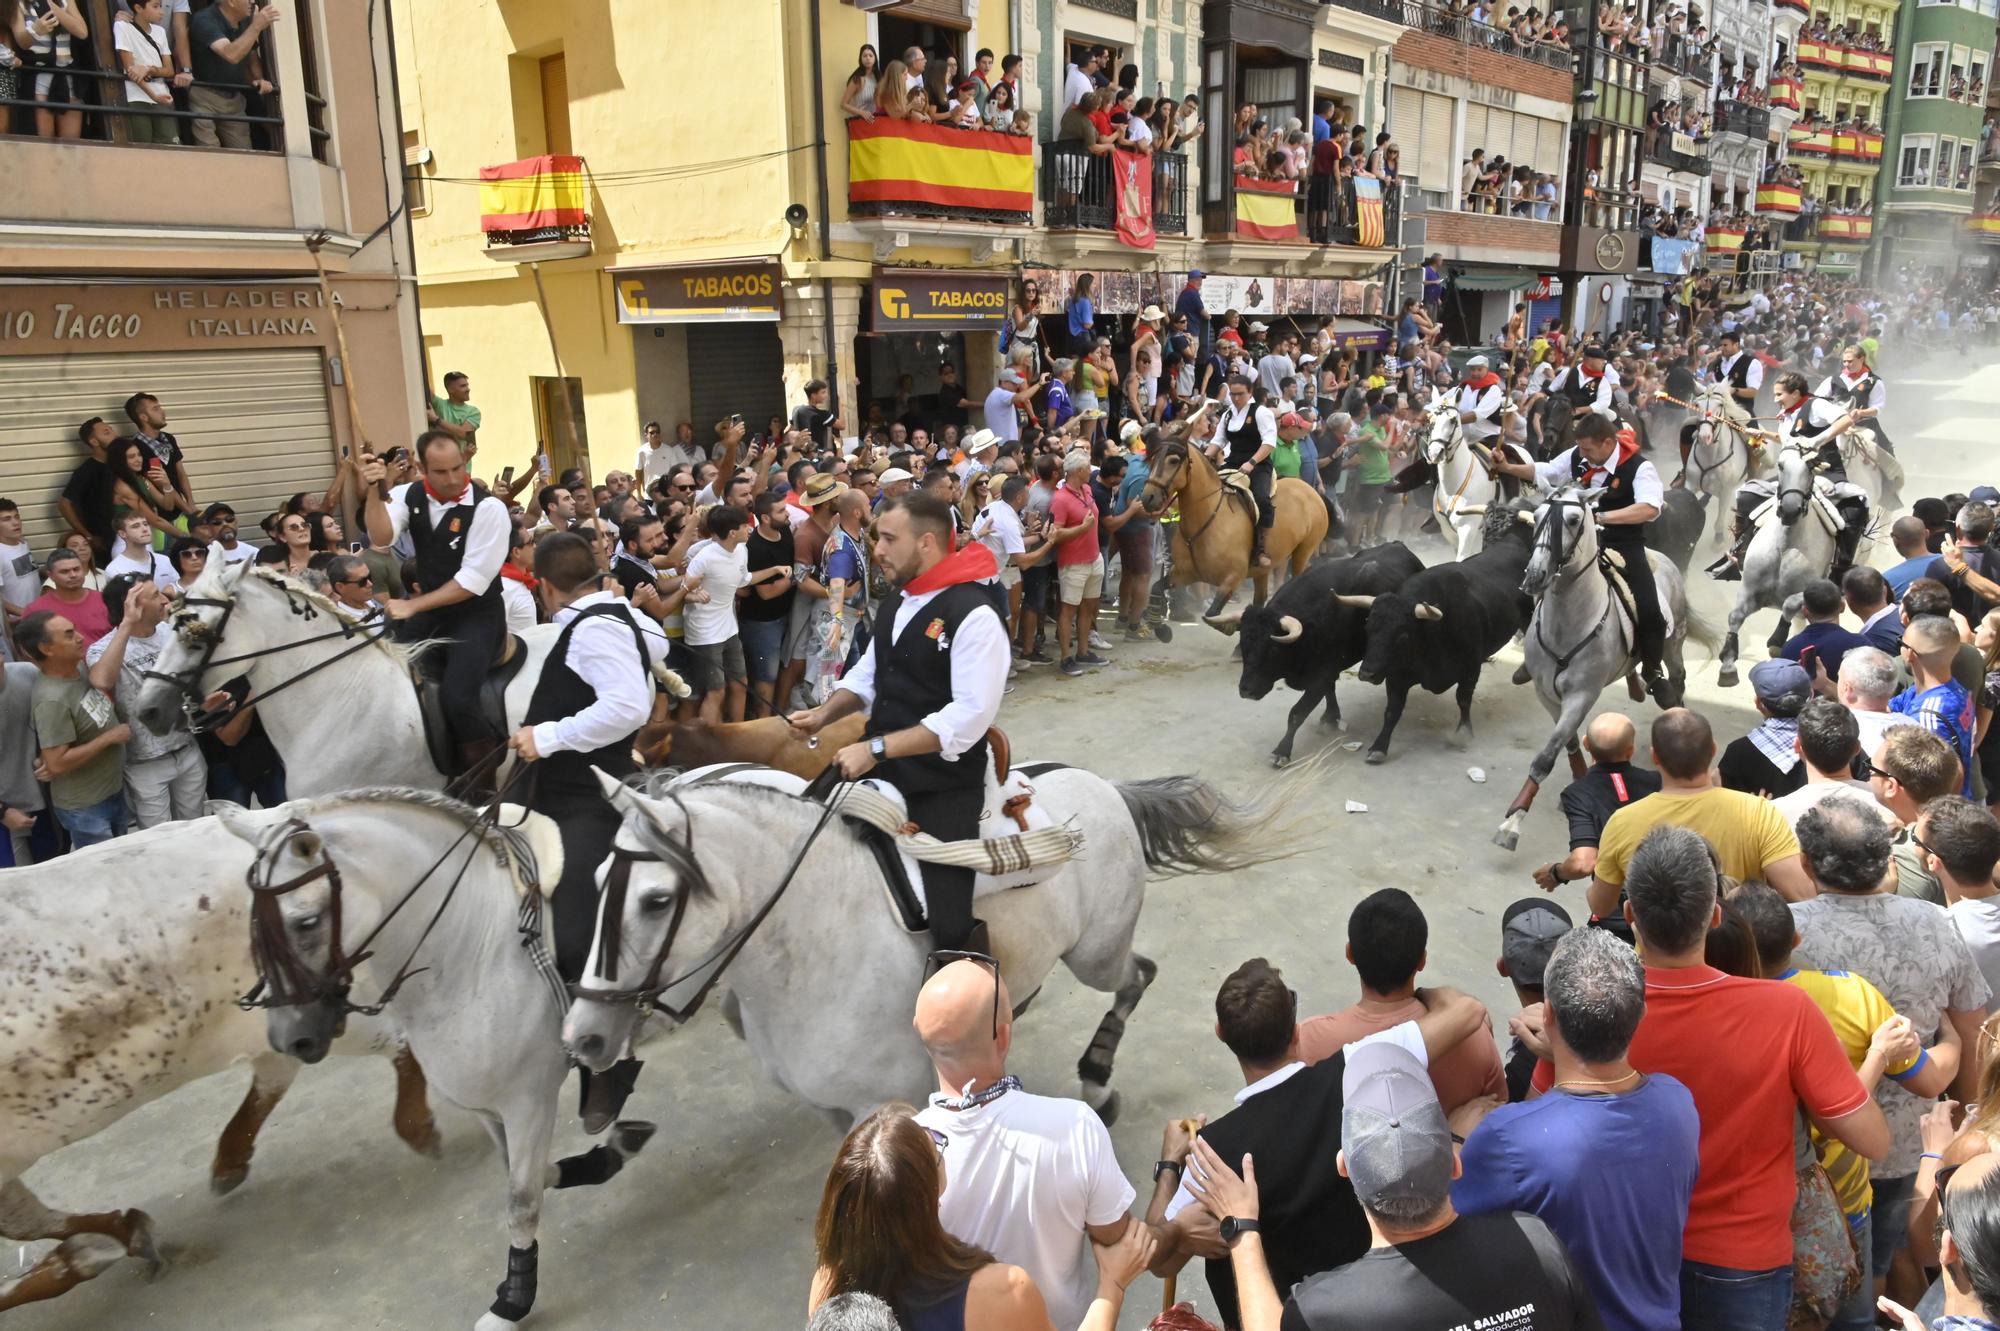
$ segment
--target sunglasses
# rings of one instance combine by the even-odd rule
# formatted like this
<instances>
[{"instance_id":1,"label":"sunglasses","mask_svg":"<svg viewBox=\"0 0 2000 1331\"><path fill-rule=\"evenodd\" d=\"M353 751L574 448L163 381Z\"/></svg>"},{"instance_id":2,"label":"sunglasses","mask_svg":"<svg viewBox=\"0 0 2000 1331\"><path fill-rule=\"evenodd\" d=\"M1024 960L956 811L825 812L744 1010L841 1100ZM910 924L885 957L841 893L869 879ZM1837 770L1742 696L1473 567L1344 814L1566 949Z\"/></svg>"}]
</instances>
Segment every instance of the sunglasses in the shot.
<instances>
[{"instance_id":1,"label":"sunglasses","mask_svg":"<svg viewBox=\"0 0 2000 1331\"><path fill-rule=\"evenodd\" d=\"M933 951L927 959L925 976L927 980L945 966L959 960L973 961L991 969L995 978L993 1008L992 1035L997 1041L1000 1009L1000 977L997 960L991 955L974 951L952 950Z\"/></svg>"},{"instance_id":2,"label":"sunglasses","mask_svg":"<svg viewBox=\"0 0 2000 1331\"><path fill-rule=\"evenodd\" d=\"M372 575L364 575L359 578L337 584L344 587L365 587L373 585Z\"/></svg>"},{"instance_id":3,"label":"sunglasses","mask_svg":"<svg viewBox=\"0 0 2000 1331\"><path fill-rule=\"evenodd\" d=\"M942 1158L947 1148L949 1140L947 1134L935 1128L920 1124L926 1134L930 1139Z\"/></svg>"},{"instance_id":4,"label":"sunglasses","mask_svg":"<svg viewBox=\"0 0 2000 1331\"><path fill-rule=\"evenodd\" d=\"M1932 856L1937 855L1937 851L1912 830L1910 839L1912 844L1921 851Z\"/></svg>"},{"instance_id":5,"label":"sunglasses","mask_svg":"<svg viewBox=\"0 0 2000 1331\"><path fill-rule=\"evenodd\" d=\"M1891 773L1873 764L1866 754L1857 754L1854 760L1854 769L1859 775L1859 779L1866 780L1878 776L1886 780L1891 780L1895 779Z\"/></svg>"}]
</instances>

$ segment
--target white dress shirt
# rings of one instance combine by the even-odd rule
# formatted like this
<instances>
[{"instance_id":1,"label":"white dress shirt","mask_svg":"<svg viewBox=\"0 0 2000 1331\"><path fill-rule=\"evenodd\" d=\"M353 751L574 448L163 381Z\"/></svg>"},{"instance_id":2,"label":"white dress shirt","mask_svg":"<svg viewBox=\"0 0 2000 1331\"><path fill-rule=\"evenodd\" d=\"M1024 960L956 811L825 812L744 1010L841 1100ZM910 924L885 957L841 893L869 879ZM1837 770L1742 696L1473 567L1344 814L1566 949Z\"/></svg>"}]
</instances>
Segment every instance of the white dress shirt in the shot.
<instances>
[{"instance_id":1,"label":"white dress shirt","mask_svg":"<svg viewBox=\"0 0 2000 1331\"><path fill-rule=\"evenodd\" d=\"M1818 397L1832 397L1837 389L1843 397L1867 375L1851 377L1843 372L1827 379L1818 390ZM1879 411L1885 406L1885 388L1878 376L1867 399L1861 406L1874 408Z\"/></svg>"},{"instance_id":2,"label":"white dress shirt","mask_svg":"<svg viewBox=\"0 0 2000 1331\"><path fill-rule=\"evenodd\" d=\"M1602 415L1615 419L1614 399L1621 382L1617 370L1608 364L1597 384L1597 393L1589 407ZM1558 376L1551 388L1552 392L1566 390L1573 377L1581 378L1581 366L1566 367Z\"/></svg>"},{"instance_id":3,"label":"white dress shirt","mask_svg":"<svg viewBox=\"0 0 2000 1331\"><path fill-rule=\"evenodd\" d=\"M1718 381L1729 382L1729 377L1738 361L1748 358L1745 386L1752 389L1760 388L1764 377L1764 366L1761 360L1747 352L1740 351L1733 356L1722 357L1719 362Z\"/></svg>"},{"instance_id":4,"label":"white dress shirt","mask_svg":"<svg viewBox=\"0 0 2000 1331\"><path fill-rule=\"evenodd\" d=\"M1651 462L1642 460L1634 476L1632 503L1663 507L1664 487L1657 470ZM1573 462L1577 450L1572 447L1547 462L1536 464L1538 479L1544 489L1550 490L1571 483ZM1587 486L1606 483L1612 474L1607 467L1587 466L1577 484Z\"/></svg>"},{"instance_id":5,"label":"white dress shirt","mask_svg":"<svg viewBox=\"0 0 2000 1331\"><path fill-rule=\"evenodd\" d=\"M538 622L534 595L524 583L510 578L503 578L501 582L502 600L506 615L508 632L519 633L536 626Z\"/></svg>"},{"instance_id":6,"label":"white dress shirt","mask_svg":"<svg viewBox=\"0 0 2000 1331\"><path fill-rule=\"evenodd\" d=\"M921 719L921 724L939 737L941 756L952 761L981 739L997 718L1011 661L1010 647L1004 625L990 605L979 605L966 615L949 645L953 701ZM838 689L852 693L870 708L876 697L877 650L881 642L873 639L858 662L841 680ZM892 641L900 640L919 611L940 593L932 592L902 598L892 625Z\"/></svg>"},{"instance_id":7,"label":"white dress shirt","mask_svg":"<svg viewBox=\"0 0 2000 1331\"><path fill-rule=\"evenodd\" d=\"M1480 390L1467 386L1460 389L1457 407L1461 413L1472 412L1477 419L1462 424L1463 433L1472 440L1482 442L1493 439L1502 432L1498 417L1505 398L1503 386L1497 381Z\"/></svg>"},{"instance_id":8,"label":"white dress shirt","mask_svg":"<svg viewBox=\"0 0 2000 1331\"><path fill-rule=\"evenodd\" d=\"M595 616L578 626L570 635L563 662L590 686L597 700L573 716L533 726L534 745L542 756L563 752L590 752L632 735L650 719L653 692L646 662L641 660L629 623L610 616ZM566 625L594 605L624 605L612 592L595 592L556 612L555 622ZM628 607L622 612L630 618L634 614Z\"/></svg>"},{"instance_id":9,"label":"white dress shirt","mask_svg":"<svg viewBox=\"0 0 2000 1331\"><path fill-rule=\"evenodd\" d=\"M1220 446L1226 455L1231 447L1227 434L1242 428L1246 414L1254 412L1261 448L1274 448L1277 441L1276 416L1270 408L1256 405L1253 401L1240 410L1232 404L1226 408L1222 423L1211 442Z\"/></svg>"},{"instance_id":10,"label":"white dress shirt","mask_svg":"<svg viewBox=\"0 0 2000 1331\"><path fill-rule=\"evenodd\" d=\"M452 580L476 597L484 594L491 585L507 555L511 531L511 517L505 504L490 494L477 503L463 540L460 568ZM392 530L391 545L404 538L409 528L408 491L416 481L392 488L387 504ZM434 528L443 522L447 513L459 506L459 502L442 503L425 490L429 516Z\"/></svg>"}]
</instances>

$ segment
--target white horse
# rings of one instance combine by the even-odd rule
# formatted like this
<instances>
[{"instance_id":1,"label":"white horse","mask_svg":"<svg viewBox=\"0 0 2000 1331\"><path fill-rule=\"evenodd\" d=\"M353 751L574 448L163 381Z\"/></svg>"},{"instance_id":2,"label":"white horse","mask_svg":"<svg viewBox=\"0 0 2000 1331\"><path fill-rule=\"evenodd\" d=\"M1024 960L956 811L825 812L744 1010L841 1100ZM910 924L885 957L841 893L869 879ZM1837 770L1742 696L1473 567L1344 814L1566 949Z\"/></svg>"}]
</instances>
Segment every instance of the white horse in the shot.
<instances>
[{"instance_id":1,"label":"white horse","mask_svg":"<svg viewBox=\"0 0 2000 1331\"><path fill-rule=\"evenodd\" d=\"M1840 449L1847 481L1866 494L1872 527L1878 528L1885 524L1891 512L1901 506L1901 486L1905 478L1904 469L1895 455L1882 447L1870 430L1851 426L1840 438ZM1854 557L1858 563L1868 563L1873 537L1865 536Z\"/></svg>"},{"instance_id":2,"label":"white horse","mask_svg":"<svg viewBox=\"0 0 2000 1331\"><path fill-rule=\"evenodd\" d=\"M1496 845L1513 851L1523 821L1541 785L1552 771L1558 750L1567 747L1573 771L1580 777L1584 769L1576 737L1585 717L1606 686L1623 676L1632 677L1640 662L1632 614L1615 601L1609 580L1600 572L1599 526L1593 506L1605 490L1566 484L1537 506L1529 520L1535 523L1534 547L1524 574L1522 590L1537 602L1524 642L1524 662L1514 682L1534 681L1537 696L1556 724L1493 839ZM1663 707L1679 706L1686 680L1684 645L1691 632L1701 640L1713 642L1713 629L1692 616L1680 570L1667 555L1649 550L1647 570L1625 569L1624 577L1652 576L1667 629L1662 656L1668 686L1660 700Z\"/></svg>"},{"instance_id":3,"label":"white horse","mask_svg":"<svg viewBox=\"0 0 2000 1331\"><path fill-rule=\"evenodd\" d=\"M1752 417L1730 392L1726 382L1699 384L1688 407L1698 421L1683 476L1685 485L1707 503L1714 501L1713 526L1717 549L1728 542L1729 515L1735 512L1737 493L1746 480L1765 478L1773 468L1769 450L1752 433Z\"/></svg>"},{"instance_id":4,"label":"white horse","mask_svg":"<svg viewBox=\"0 0 2000 1331\"><path fill-rule=\"evenodd\" d=\"M249 911L240 889L250 858L210 817L133 834L43 865L0 871L0 1061L8 1070L0 1111L0 1236L20 1241L57 1237L63 1242L26 1273L0 1284L0 1310L59 1295L129 1253L157 1266L149 1218L140 1210L70 1215L46 1208L19 1177L34 1162L62 1146L88 1138L144 1104L247 1059L253 1067L252 1087L221 1141L211 1172L212 1189L227 1193L246 1177L257 1130L296 1076L298 1064L267 1049L262 1021L235 1005L255 980L244 943ZM435 1155L438 1142L417 1070L389 1022L362 1018L332 1052L394 1054L398 1063L397 1133L414 1148Z\"/></svg>"},{"instance_id":5,"label":"white horse","mask_svg":"<svg viewBox=\"0 0 2000 1331\"><path fill-rule=\"evenodd\" d=\"M228 809L220 820L254 855L249 934L261 977L270 1046L309 1064L324 1057L358 1001L373 1002L403 1029L433 1088L480 1119L498 1147L508 1176L507 1220L510 1242L506 1275L476 1331L501 1331L527 1315L536 1297L538 1217L544 1189L604 1182L650 1136L650 1125L618 1124L606 1146L551 1166L550 1143L568 1063L560 1041L561 985L525 944L544 938L538 925L542 894L558 877L562 856L559 832L549 819L504 805L499 828L444 794L407 789L371 789L254 812Z\"/></svg>"},{"instance_id":6,"label":"white horse","mask_svg":"<svg viewBox=\"0 0 2000 1331\"><path fill-rule=\"evenodd\" d=\"M1437 469L1437 480L1431 507L1442 526L1450 527L1456 534L1456 560L1463 560L1473 552L1483 525L1485 509L1500 495L1499 481L1487 465L1490 454L1489 445L1473 443L1465 433L1455 395L1447 390L1435 389L1425 409L1429 430L1423 449L1423 460Z\"/></svg>"},{"instance_id":7,"label":"white horse","mask_svg":"<svg viewBox=\"0 0 2000 1331\"><path fill-rule=\"evenodd\" d=\"M632 999L631 989L658 986L660 1010L676 1020L687 1018L717 971L718 953L739 942L741 950L722 958L738 1030L778 1085L826 1113L842 1130L890 1098L920 1099L934 1075L909 1022L930 945L928 934L907 934L885 897L883 878L867 846L836 819L815 838L791 881L784 872L823 815L822 806L765 786L722 783L667 785L656 798L604 778L606 793L625 814L600 902L597 940L564 1028L564 1040L586 1068L604 1069L622 1055L653 998ZM1057 768L1034 777L1037 803L1084 836L1081 854L1036 885L978 896L1011 993L1032 998L1059 960L1085 985L1116 996L1078 1067L1083 1097L1108 1121L1116 1114L1111 1065L1124 1026L1157 968L1131 948L1149 873L1226 873L1295 853L1303 844L1290 812L1300 784L1238 804L1192 776L1114 783L1081 769Z\"/></svg>"},{"instance_id":8,"label":"white horse","mask_svg":"<svg viewBox=\"0 0 2000 1331\"><path fill-rule=\"evenodd\" d=\"M1719 683L1727 688L1738 683L1739 630L1750 615L1763 608L1779 608L1781 617L1767 645L1774 656L1790 634L1790 618L1782 608L1810 582L1828 576L1836 553L1836 541L1816 512L1807 510L1824 502L1814 497L1817 482L1804 449L1788 441L1779 451L1775 502L1765 508L1743 560L1739 595L1729 617L1720 657Z\"/></svg>"},{"instance_id":9,"label":"white horse","mask_svg":"<svg viewBox=\"0 0 2000 1331\"><path fill-rule=\"evenodd\" d=\"M197 699L240 675L249 680L249 697L285 764L287 794L295 798L330 793L363 783L443 790L447 779L430 758L412 674L413 650L390 641L380 618L363 624L350 619L327 597L274 570L245 564L210 569L188 588L171 619L173 637L138 695L134 718L159 734L169 728L187 696ZM505 693L509 729L519 724L559 628L544 624L521 634L528 656Z\"/></svg>"}]
</instances>

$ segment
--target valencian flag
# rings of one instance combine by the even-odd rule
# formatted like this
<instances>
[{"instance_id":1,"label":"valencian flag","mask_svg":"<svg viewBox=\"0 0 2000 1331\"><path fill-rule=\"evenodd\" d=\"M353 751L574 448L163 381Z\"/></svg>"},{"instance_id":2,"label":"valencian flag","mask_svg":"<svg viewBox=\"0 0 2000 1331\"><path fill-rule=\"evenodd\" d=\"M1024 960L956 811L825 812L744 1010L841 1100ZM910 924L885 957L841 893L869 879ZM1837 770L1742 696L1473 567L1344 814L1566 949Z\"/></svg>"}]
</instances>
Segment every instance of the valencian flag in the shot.
<instances>
[{"instance_id":1,"label":"valencian flag","mask_svg":"<svg viewBox=\"0 0 2000 1331\"><path fill-rule=\"evenodd\" d=\"M1239 175L1234 178L1236 234L1254 239L1276 241L1297 240L1299 236L1294 200L1296 193L1295 182L1255 180Z\"/></svg>"},{"instance_id":2,"label":"valencian flag","mask_svg":"<svg viewBox=\"0 0 2000 1331\"><path fill-rule=\"evenodd\" d=\"M547 155L480 169L480 199L482 232L524 231L543 228L586 225L589 221L583 160L575 156Z\"/></svg>"},{"instance_id":3,"label":"valencian flag","mask_svg":"<svg viewBox=\"0 0 2000 1331\"><path fill-rule=\"evenodd\" d=\"M1365 248L1381 248L1386 244L1384 206L1381 182L1377 179L1357 175L1352 181L1355 189L1357 244Z\"/></svg>"},{"instance_id":4,"label":"valencian flag","mask_svg":"<svg viewBox=\"0 0 2000 1331\"><path fill-rule=\"evenodd\" d=\"M1006 220L1031 221L1035 183L1032 137L906 121L879 116L873 121L851 120L846 124L849 138L849 193L850 203L918 206L1009 215Z\"/></svg>"},{"instance_id":5,"label":"valencian flag","mask_svg":"<svg viewBox=\"0 0 2000 1331\"><path fill-rule=\"evenodd\" d=\"M1153 219L1153 160L1149 155L1123 150L1114 150L1112 157L1112 177L1116 233L1127 246L1144 249L1154 249L1156 237Z\"/></svg>"}]
</instances>

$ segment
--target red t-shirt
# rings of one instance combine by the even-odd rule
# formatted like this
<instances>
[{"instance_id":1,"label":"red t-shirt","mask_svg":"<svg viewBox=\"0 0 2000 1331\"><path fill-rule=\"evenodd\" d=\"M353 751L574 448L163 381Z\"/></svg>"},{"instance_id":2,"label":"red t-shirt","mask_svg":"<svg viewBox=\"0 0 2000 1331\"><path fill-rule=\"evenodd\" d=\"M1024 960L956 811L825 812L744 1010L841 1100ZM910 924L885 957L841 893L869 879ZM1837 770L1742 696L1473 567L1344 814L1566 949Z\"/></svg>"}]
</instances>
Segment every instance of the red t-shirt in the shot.
<instances>
[{"instance_id":1,"label":"red t-shirt","mask_svg":"<svg viewBox=\"0 0 2000 1331\"><path fill-rule=\"evenodd\" d=\"M99 592L86 588L82 600L74 604L62 601L51 589L24 607L27 614L49 611L69 620L76 628L86 648L108 634L112 627L105 604Z\"/></svg>"},{"instance_id":2,"label":"red t-shirt","mask_svg":"<svg viewBox=\"0 0 2000 1331\"><path fill-rule=\"evenodd\" d=\"M1087 117L1098 131L1100 135L1107 139L1113 137L1114 133L1111 117L1108 111L1100 109L1087 113Z\"/></svg>"},{"instance_id":3,"label":"red t-shirt","mask_svg":"<svg viewBox=\"0 0 2000 1331\"><path fill-rule=\"evenodd\" d=\"M1058 487L1051 501L1049 520L1058 527L1072 527L1088 520L1089 525L1085 531L1058 547L1055 556L1058 566L1065 566L1091 562L1099 556L1097 509L1094 497L1086 490L1081 496L1066 484Z\"/></svg>"},{"instance_id":4,"label":"red t-shirt","mask_svg":"<svg viewBox=\"0 0 2000 1331\"><path fill-rule=\"evenodd\" d=\"M1700 1116L1699 1170L1684 1236L1683 1259L1743 1270L1775 1269L1792 1261L1791 1213L1796 1199L1793 1126L1800 1106L1823 1119L1835 1119L1865 1107L1869 1099L1825 1016L1804 991L1784 983L1731 976L1707 966L1664 969L1647 967L1646 1009L1627 1056L1638 1071L1669 1073L1689 1088ZM1551 1065L1543 1062L1534 1074L1537 1087L1549 1089Z\"/></svg>"}]
</instances>

